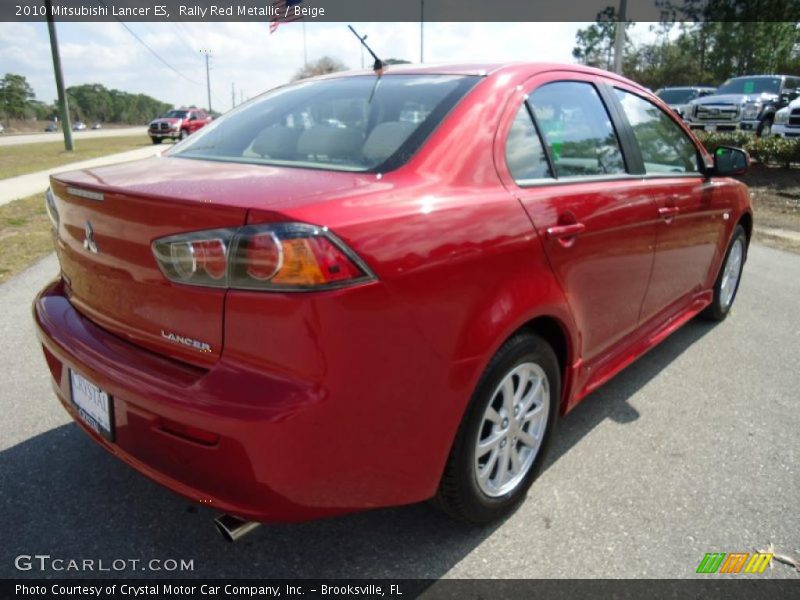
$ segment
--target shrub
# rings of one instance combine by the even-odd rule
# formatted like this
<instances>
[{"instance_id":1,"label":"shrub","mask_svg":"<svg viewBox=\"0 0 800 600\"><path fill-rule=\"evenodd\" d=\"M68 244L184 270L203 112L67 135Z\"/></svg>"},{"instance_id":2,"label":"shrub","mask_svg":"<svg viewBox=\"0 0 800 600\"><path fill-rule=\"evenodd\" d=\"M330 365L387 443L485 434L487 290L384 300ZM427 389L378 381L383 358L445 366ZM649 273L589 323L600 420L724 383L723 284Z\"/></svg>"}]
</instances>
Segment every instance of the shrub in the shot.
<instances>
[{"instance_id":1,"label":"shrub","mask_svg":"<svg viewBox=\"0 0 800 600\"><path fill-rule=\"evenodd\" d=\"M763 138L758 138L751 134L742 131L721 133L717 132L704 132L695 132L705 147L712 153L719 146L723 145L740 147L746 150L750 155L752 160L766 164L771 164L789 167L794 163L800 165L800 139L785 139L777 137Z\"/></svg>"}]
</instances>

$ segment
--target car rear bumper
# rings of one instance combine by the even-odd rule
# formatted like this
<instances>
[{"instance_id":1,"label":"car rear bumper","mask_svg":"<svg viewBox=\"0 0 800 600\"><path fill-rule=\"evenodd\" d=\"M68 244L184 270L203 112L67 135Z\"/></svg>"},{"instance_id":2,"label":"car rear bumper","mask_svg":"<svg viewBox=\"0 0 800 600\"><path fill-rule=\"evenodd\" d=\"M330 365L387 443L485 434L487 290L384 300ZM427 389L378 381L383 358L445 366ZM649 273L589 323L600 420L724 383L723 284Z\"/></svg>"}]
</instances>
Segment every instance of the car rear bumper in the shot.
<instances>
[{"instance_id":1,"label":"car rear bumper","mask_svg":"<svg viewBox=\"0 0 800 600\"><path fill-rule=\"evenodd\" d=\"M145 350L101 329L71 306L62 280L49 285L35 298L33 313L56 394L68 412L95 441L136 470L189 499L245 519L265 521L301 521L371 507L420 501L433 494L430 480L411 481L394 471L370 476L356 460L331 463L324 458L342 451L316 439L341 440L341 445L356 456L371 452L354 436L316 436L308 423L336 430L330 413L343 412L320 386L275 376L221 360L209 370L191 366ZM115 430L115 441L109 442L79 419L70 398L69 368L112 395ZM308 473L309 466L319 464L319 472ZM378 457L385 449L375 447ZM336 473L331 465L339 465Z\"/></svg>"}]
</instances>

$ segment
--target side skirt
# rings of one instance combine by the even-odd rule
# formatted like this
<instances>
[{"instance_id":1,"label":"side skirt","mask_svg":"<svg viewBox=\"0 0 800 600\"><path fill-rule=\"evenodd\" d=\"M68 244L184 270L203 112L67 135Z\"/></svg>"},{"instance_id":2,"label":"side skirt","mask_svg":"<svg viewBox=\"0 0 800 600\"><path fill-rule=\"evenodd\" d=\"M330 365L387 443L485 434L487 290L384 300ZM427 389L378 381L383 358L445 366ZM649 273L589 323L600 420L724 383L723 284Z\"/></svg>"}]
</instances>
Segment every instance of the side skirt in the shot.
<instances>
[{"instance_id":1,"label":"side skirt","mask_svg":"<svg viewBox=\"0 0 800 600\"><path fill-rule=\"evenodd\" d=\"M666 319L657 317L636 332L621 345L602 358L587 365L580 360L573 364L572 369L576 392L569 401L565 412L569 412L583 399L666 338L696 316L712 302L713 290L707 290L694 295L683 309Z\"/></svg>"}]
</instances>

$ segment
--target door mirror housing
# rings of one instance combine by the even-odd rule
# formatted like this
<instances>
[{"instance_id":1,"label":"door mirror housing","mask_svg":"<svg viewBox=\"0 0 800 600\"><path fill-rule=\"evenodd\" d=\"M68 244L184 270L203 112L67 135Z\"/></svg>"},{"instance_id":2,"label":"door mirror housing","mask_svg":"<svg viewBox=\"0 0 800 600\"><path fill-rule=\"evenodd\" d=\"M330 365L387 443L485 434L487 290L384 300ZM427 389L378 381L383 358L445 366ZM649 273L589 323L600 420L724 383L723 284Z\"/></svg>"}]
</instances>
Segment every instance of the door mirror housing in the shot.
<instances>
[{"instance_id":1,"label":"door mirror housing","mask_svg":"<svg viewBox=\"0 0 800 600\"><path fill-rule=\"evenodd\" d=\"M713 157L713 172L710 174L719 176L740 175L746 173L750 164L750 158L746 151L739 148L728 146L719 146L714 150Z\"/></svg>"}]
</instances>

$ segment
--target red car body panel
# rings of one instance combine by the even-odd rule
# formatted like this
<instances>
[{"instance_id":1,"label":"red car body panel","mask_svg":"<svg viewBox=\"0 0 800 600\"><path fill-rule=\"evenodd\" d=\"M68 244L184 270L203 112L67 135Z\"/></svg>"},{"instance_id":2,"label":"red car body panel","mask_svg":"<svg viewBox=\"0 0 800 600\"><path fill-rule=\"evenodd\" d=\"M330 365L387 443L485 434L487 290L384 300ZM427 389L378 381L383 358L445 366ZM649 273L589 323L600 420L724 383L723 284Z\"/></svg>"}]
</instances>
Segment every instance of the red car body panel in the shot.
<instances>
[{"instance_id":1,"label":"red car body panel","mask_svg":"<svg viewBox=\"0 0 800 600\"><path fill-rule=\"evenodd\" d=\"M182 169L185 159L166 157L54 176L51 182L62 216L57 245L64 276L43 290L33 307L57 395L71 414L69 367L113 395L116 438L112 444L84 426L97 441L133 467L184 496L247 519L297 521L372 507L411 503L433 497L460 421L483 370L502 343L522 327L537 327L556 347L564 374L561 414L705 307L735 224L750 219L749 195L741 184L725 178L623 176L610 181L570 182L520 188L510 176L504 157L504 139L525 92L554 79L605 80L665 105L627 80L593 69L544 64L495 67L459 102L406 165L382 175L204 162ZM324 292L286 293L198 288L173 284L161 275L150 250L152 240L173 233L272 221L295 221L327 226L365 261L378 279L356 286ZM209 341L212 352L202 353L173 344L160 335L161 328ZM81 246L81 224L90 213L100 254L89 257ZM574 239L549 237L547 231L572 219L583 223L586 230ZM397 69L404 73L478 73L482 66ZM105 194L103 205L69 194L70 186ZM679 213L666 219L663 207L679 207Z\"/></svg>"}]
</instances>

